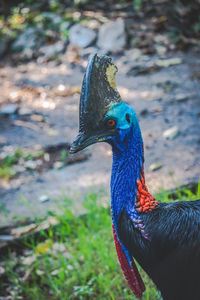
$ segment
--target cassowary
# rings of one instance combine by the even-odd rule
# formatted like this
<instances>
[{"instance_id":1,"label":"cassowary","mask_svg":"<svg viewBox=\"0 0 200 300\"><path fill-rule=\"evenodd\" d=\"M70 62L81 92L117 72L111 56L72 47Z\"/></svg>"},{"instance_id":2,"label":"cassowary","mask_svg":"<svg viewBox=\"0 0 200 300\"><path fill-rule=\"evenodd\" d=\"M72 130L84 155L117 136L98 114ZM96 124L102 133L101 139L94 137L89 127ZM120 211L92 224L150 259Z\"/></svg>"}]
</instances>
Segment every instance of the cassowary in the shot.
<instances>
[{"instance_id":1,"label":"cassowary","mask_svg":"<svg viewBox=\"0 0 200 300\"><path fill-rule=\"evenodd\" d=\"M143 166L144 162L143 141L138 121L134 110L122 100L116 88L115 79L117 68L108 56L100 56L94 55L89 62L84 77L80 101L80 125L79 134L71 146L71 154L97 142L106 142L111 145L113 153L113 162L111 180L111 203L114 240L120 264L130 287L135 295L140 298L145 289L144 284L135 264L134 259L138 262L154 282L165 300L200 300L200 201L165 203L159 203L149 192L145 183L144 171Z\"/></svg>"}]
</instances>

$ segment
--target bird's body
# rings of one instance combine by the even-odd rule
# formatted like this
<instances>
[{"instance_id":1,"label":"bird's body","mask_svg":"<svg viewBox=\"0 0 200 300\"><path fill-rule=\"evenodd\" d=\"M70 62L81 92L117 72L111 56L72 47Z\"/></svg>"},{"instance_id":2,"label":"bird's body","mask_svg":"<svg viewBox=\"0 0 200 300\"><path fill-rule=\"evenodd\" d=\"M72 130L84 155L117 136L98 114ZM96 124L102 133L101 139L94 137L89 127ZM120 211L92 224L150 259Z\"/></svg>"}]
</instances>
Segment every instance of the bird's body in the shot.
<instances>
[{"instance_id":1,"label":"bird's body","mask_svg":"<svg viewBox=\"0 0 200 300\"><path fill-rule=\"evenodd\" d=\"M200 222L196 220L200 220L200 201L194 201L192 202L178 202L171 204L159 204L159 207L150 213L143 214L145 230L151 235L151 240L145 240L138 231L133 228L132 223L124 211L122 212L118 224L118 231L119 239L129 251L131 256L133 256L154 282L160 291L164 300L200 300L200 288L199 284L200 272Z\"/></svg>"},{"instance_id":2,"label":"bird's body","mask_svg":"<svg viewBox=\"0 0 200 300\"><path fill-rule=\"evenodd\" d=\"M200 276L200 201L166 203L158 203L154 197L149 193L145 183L143 164L144 164L143 142L138 121L134 110L128 105L121 101L113 80L116 70L108 57L93 56L88 66L83 84L80 111L80 129L78 137L72 145L72 152L78 151L95 142L105 141L112 146L113 154L113 161L111 181L111 202L114 239L119 260L125 276L136 297L141 297L145 287L135 264L134 259L140 264L154 282L160 291L164 300L200 300L200 287L198 283Z\"/></svg>"}]
</instances>

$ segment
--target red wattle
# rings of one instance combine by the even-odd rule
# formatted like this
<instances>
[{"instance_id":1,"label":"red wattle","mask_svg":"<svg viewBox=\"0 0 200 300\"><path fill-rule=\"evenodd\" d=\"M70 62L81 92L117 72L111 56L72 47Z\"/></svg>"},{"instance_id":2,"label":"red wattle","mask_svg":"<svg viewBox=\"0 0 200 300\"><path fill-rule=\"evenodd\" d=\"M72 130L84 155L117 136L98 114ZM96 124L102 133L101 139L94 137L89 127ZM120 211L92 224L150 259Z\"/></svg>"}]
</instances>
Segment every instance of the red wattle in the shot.
<instances>
[{"instance_id":1,"label":"red wattle","mask_svg":"<svg viewBox=\"0 0 200 300\"><path fill-rule=\"evenodd\" d=\"M125 277L131 289L136 297L141 298L142 296L142 294L145 290L145 286L137 268L137 267L133 259L132 258L131 264L131 268L128 261L128 260L116 235L114 225L112 225L115 244L116 249L119 261Z\"/></svg>"}]
</instances>

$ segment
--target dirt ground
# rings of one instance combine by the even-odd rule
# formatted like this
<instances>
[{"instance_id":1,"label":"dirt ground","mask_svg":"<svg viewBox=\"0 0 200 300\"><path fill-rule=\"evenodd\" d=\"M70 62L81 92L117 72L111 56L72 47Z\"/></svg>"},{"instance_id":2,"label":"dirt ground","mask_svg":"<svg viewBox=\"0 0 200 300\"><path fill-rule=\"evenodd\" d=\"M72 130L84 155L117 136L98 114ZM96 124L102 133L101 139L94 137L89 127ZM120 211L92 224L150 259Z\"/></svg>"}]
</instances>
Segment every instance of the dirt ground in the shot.
<instances>
[{"instance_id":1,"label":"dirt ground","mask_svg":"<svg viewBox=\"0 0 200 300\"><path fill-rule=\"evenodd\" d=\"M123 55L113 57L119 71L117 75L117 86L122 98L135 109L139 119L144 140L146 181L151 192L155 193L161 189L169 189L179 185L200 180L199 174L200 166L200 79L199 74L200 64L199 55L192 52L187 54L179 53L174 53L164 59L178 59L178 63L159 67L157 61L159 57L142 55L135 64L133 60L133 52L126 50ZM70 64L64 54L59 60L43 63L33 61L15 66L8 61L1 64L0 73L0 103L2 108L11 103L16 104L16 111L8 115L0 114L0 146L3 150L7 145L15 148L28 147L32 149L37 145L44 147L72 142L78 131L78 120L79 92L88 57L82 58L77 65ZM88 192L100 192L105 199L109 199L109 189L112 158L111 150L107 144L98 144L90 147L85 152L91 154L88 159L59 168L49 168L42 172L33 171L29 174L25 173L9 181L1 180L0 193L2 208L0 218L0 225L11 223L22 216L33 218L46 215L48 211L58 209L64 195L69 196L73 199L75 209L79 210L81 201ZM166 139L163 134L167 129L176 126L177 133L174 139ZM41 200L42 196L46 196L46 201ZM96 49L90 49L92 53Z\"/></svg>"}]
</instances>

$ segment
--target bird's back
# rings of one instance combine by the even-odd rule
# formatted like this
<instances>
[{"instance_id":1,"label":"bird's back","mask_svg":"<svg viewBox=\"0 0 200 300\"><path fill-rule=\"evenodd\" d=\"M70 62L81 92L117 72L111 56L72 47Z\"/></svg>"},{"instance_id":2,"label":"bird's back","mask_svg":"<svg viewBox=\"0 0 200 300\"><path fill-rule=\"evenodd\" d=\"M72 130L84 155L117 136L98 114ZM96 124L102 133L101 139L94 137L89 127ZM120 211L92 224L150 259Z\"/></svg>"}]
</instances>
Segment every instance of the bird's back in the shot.
<instances>
[{"instance_id":1,"label":"bird's back","mask_svg":"<svg viewBox=\"0 0 200 300\"><path fill-rule=\"evenodd\" d=\"M150 235L150 240L143 238L138 230L134 228L126 213L122 211L118 224L118 232L120 239L135 258L152 279L160 290L164 299L171 300L200 300L200 288L199 284L200 272L200 200L197 201L183 202L176 202L168 204L160 204L158 208L153 211L143 215L143 219L146 232Z\"/></svg>"}]
</instances>

